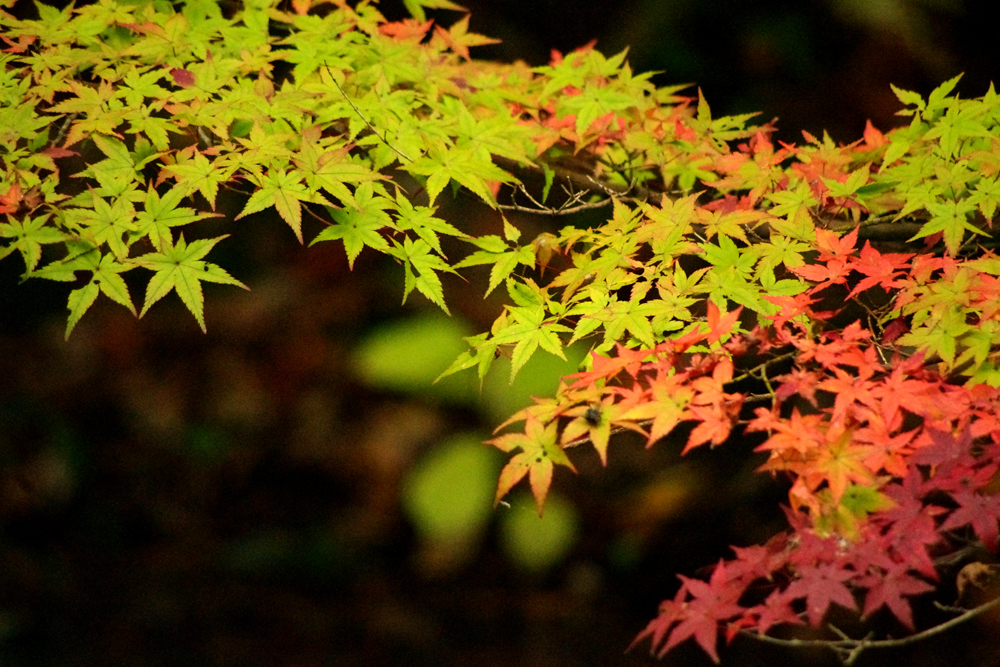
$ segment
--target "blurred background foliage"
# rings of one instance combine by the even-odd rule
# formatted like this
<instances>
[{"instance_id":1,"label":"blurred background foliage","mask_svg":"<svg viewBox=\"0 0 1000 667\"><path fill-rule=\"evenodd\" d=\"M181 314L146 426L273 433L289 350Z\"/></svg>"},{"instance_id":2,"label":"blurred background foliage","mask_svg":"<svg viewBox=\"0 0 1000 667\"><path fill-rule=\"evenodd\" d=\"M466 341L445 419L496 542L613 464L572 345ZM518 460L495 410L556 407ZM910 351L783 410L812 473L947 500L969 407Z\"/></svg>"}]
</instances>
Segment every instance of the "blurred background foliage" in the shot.
<instances>
[{"instance_id":1,"label":"blurred background foliage","mask_svg":"<svg viewBox=\"0 0 1000 667\"><path fill-rule=\"evenodd\" d=\"M140 322L106 300L99 301L64 344L65 287L34 280L20 285L16 259L0 264L0 665L636 665L650 663L644 647L623 655L624 649L676 587L675 571L694 576L732 545L755 544L781 528L781 486L755 474L750 441L679 459L677 442L644 450L642 442L623 435L612 444L608 469L583 451L574 458L581 475L557 475L544 520L520 492L494 510L491 499L502 456L480 443L496 425L536 395L547 395L587 352L576 347L566 362L541 352L510 386L503 358L481 385L472 373L432 382L463 348L462 337L485 330L500 311L502 294L482 299L486 276L472 270L446 280L452 319L415 296L400 308L402 273L392 262L362 253L352 273L334 243L303 250L279 222L260 215L209 232L237 232L218 246L217 260L253 291L206 288L208 334L203 336L175 296L163 301ZM635 70L658 70L657 82L700 84L716 114L762 111L763 122L779 116L780 139L797 142L801 128L846 142L859 138L867 117L883 130L900 121L888 83L923 92L963 70L962 94L982 95L998 65L994 36L978 5L960 0L719 1L653 0L581 3L556 0L471 1L472 28L504 41L479 50L479 57L545 63L552 47L568 51L595 38L606 53L628 46ZM998 664L989 619L903 653L864 656L859 665L885 658L919 665ZM726 658L736 664L832 664L824 653L791 653L739 640ZM461 196L441 211L454 225L499 234L497 214ZM527 239L568 221L511 217ZM672 652L664 664L705 664L701 652ZM231 192L219 207L230 219L243 203ZM382 10L400 16L399 3L384 1ZM455 14L432 14L448 24Z\"/></svg>"}]
</instances>

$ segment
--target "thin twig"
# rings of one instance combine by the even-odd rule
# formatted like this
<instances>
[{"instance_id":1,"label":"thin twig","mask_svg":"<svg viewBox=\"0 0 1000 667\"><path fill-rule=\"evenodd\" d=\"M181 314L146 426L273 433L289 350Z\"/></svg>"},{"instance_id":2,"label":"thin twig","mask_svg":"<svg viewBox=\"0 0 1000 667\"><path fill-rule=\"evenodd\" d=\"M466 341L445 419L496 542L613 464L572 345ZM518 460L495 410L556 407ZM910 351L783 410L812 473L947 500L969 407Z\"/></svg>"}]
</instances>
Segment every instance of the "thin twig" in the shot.
<instances>
[{"instance_id":1,"label":"thin twig","mask_svg":"<svg viewBox=\"0 0 1000 667\"><path fill-rule=\"evenodd\" d=\"M910 636L897 639L871 640L871 634L862 639L852 639L836 628L830 627L843 638L839 640L805 639L782 639L763 634L755 633L741 629L740 634L765 642L785 647L824 647L836 653L846 667L850 667L863 650L895 648L906 646L945 632L975 617L1000 606L1000 597L970 610L939 605L940 609L953 612L962 611L961 615L928 629Z\"/></svg>"},{"instance_id":2,"label":"thin twig","mask_svg":"<svg viewBox=\"0 0 1000 667\"><path fill-rule=\"evenodd\" d=\"M757 377L755 373L759 371L763 373L763 369L770 365L793 358L798 354L798 350L786 353L767 360L755 367L732 379L734 383L753 377ZM763 379L769 390L772 389L765 374Z\"/></svg>"},{"instance_id":3,"label":"thin twig","mask_svg":"<svg viewBox=\"0 0 1000 667\"><path fill-rule=\"evenodd\" d=\"M520 205L515 203L507 205L501 204L498 207L505 210L511 210L533 214L559 216L575 214L583 211L596 209L605 207L613 201L612 197L598 201L580 204L569 205L570 199L558 208L554 208L542 205L534 208ZM578 200L580 196L574 195L574 199ZM528 197L534 202L534 198Z\"/></svg>"},{"instance_id":4,"label":"thin twig","mask_svg":"<svg viewBox=\"0 0 1000 667\"><path fill-rule=\"evenodd\" d=\"M65 138L72 123L80 114L78 113L73 113L66 117L65 122L61 125L53 142L53 146L60 146L62 142Z\"/></svg>"},{"instance_id":5,"label":"thin twig","mask_svg":"<svg viewBox=\"0 0 1000 667\"><path fill-rule=\"evenodd\" d=\"M336 79L331 73L331 79L344 98L350 105L357 114L365 123L372 132L388 147L407 161L411 162L414 161L387 141L383 135L378 132L348 96L336 80Z\"/></svg>"}]
</instances>

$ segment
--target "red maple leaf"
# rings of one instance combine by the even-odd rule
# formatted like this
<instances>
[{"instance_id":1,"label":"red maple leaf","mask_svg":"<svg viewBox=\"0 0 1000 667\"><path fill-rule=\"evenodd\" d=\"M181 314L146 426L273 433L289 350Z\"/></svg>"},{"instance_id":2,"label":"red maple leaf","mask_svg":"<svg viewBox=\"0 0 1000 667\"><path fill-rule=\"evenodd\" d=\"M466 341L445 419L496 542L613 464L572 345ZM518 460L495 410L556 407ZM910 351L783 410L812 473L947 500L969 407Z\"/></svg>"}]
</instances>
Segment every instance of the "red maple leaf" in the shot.
<instances>
[{"instance_id":1,"label":"red maple leaf","mask_svg":"<svg viewBox=\"0 0 1000 667\"><path fill-rule=\"evenodd\" d=\"M910 253L889 253L883 254L871 247L870 242L866 240L864 247L860 250L860 257L854 260L851 265L852 269L866 276L854 288L848 296L849 298L875 285L880 285L886 292L903 286L905 282L899 279L900 274L906 273L909 268L909 263L914 255Z\"/></svg>"},{"instance_id":2,"label":"red maple leaf","mask_svg":"<svg viewBox=\"0 0 1000 667\"><path fill-rule=\"evenodd\" d=\"M731 432L732 422L728 415L713 406L706 407L700 406L689 406L688 410L692 417L701 421L692 431L686 444L682 451L682 455L687 453L694 448L710 441L714 445L719 445L727 440Z\"/></svg>"},{"instance_id":3,"label":"red maple leaf","mask_svg":"<svg viewBox=\"0 0 1000 667\"><path fill-rule=\"evenodd\" d=\"M856 612L857 606L852 593L843 583L855 577L855 573L832 564L821 564L800 568L797 573L799 577L788 586L787 594L793 598L805 598L808 618L812 627L819 627L831 603L835 603Z\"/></svg>"},{"instance_id":4,"label":"red maple leaf","mask_svg":"<svg viewBox=\"0 0 1000 667\"><path fill-rule=\"evenodd\" d=\"M818 406L815 394L820 375L818 372L804 370L800 368L794 368L790 373L773 378L781 384L776 391L775 395L778 401L784 401L796 394L806 399L814 406Z\"/></svg>"},{"instance_id":5,"label":"red maple leaf","mask_svg":"<svg viewBox=\"0 0 1000 667\"><path fill-rule=\"evenodd\" d=\"M909 574L908 569L904 564L882 574L872 575L858 583L868 587L863 614L865 618L883 606L887 607L899 621L911 631L914 630L911 605L903 596L918 595L935 589L930 584Z\"/></svg>"},{"instance_id":6,"label":"red maple leaf","mask_svg":"<svg viewBox=\"0 0 1000 667\"><path fill-rule=\"evenodd\" d=\"M642 361L656 352L648 350L631 350L616 342L616 357L606 357L596 352L591 352L593 363L592 370L568 375L565 379L575 379L570 388L577 388L589 385L599 379L611 380L625 369L631 376L635 377L641 368Z\"/></svg>"},{"instance_id":7,"label":"red maple leaf","mask_svg":"<svg viewBox=\"0 0 1000 667\"><path fill-rule=\"evenodd\" d=\"M744 612L744 608L736 603L746 586L731 586L726 574L724 562L720 561L708 582L689 578L679 575L683 582L683 586L692 598L684 603L685 613L684 618L673 628L667 641L661 651L661 655L688 638L692 637L717 665L719 661L716 647L719 623L730 619Z\"/></svg>"},{"instance_id":8,"label":"red maple leaf","mask_svg":"<svg viewBox=\"0 0 1000 667\"><path fill-rule=\"evenodd\" d=\"M821 228L816 228L816 246L820 250L819 261L827 261L831 259L851 257L853 255L856 244L859 227L839 238L834 232Z\"/></svg>"},{"instance_id":9,"label":"red maple leaf","mask_svg":"<svg viewBox=\"0 0 1000 667\"><path fill-rule=\"evenodd\" d=\"M686 610L684 602L688 595L687 589L682 585L672 600L665 600L661 602L657 617L648 623L645 629L634 638L627 650L631 650L636 645L647 638L651 638L651 654L655 653L672 627L685 618ZM668 649L664 647L659 649L659 658L665 655Z\"/></svg>"},{"instance_id":10,"label":"red maple leaf","mask_svg":"<svg viewBox=\"0 0 1000 667\"><path fill-rule=\"evenodd\" d=\"M709 330L706 336L709 343L713 344L719 341L722 336L733 333L733 326L737 321L743 309L742 305L729 313L722 312L714 302L709 301L707 308L707 321Z\"/></svg>"},{"instance_id":11,"label":"red maple leaf","mask_svg":"<svg viewBox=\"0 0 1000 667\"><path fill-rule=\"evenodd\" d=\"M803 624L800 616L792 607L792 602L795 598L789 595L786 590L779 589L772 592L763 603L751 608L748 612L755 615L757 619L756 628L760 634L765 634L773 626L784 623L795 624Z\"/></svg>"},{"instance_id":12,"label":"red maple leaf","mask_svg":"<svg viewBox=\"0 0 1000 667\"><path fill-rule=\"evenodd\" d=\"M873 514L872 519L874 524L889 525L880 541L886 550L890 550L904 558L910 568L931 579L938 579L938 573L926 548L942 541L934 517L946 511L945 509L934 505L924 505L918 497L920 473L914 469L902 480L902 484L895 483L884 486L882 492L894 501L895 507Z\"/></svg>"},{"instance_id":13,"label":"red maple leaf","mask_svg":"<svg viewBox=\"0 0 1000 667\"><path fill-rule=\"evenodd\" d=\"M8 190L6 194L0 195L0 214L7 213L13 213L17 211L20 206L23 196L22 190L19 182L14 181Z\"/></svg>"},{"instance_id":14,"label":"red maple leaf","mask_svg":"<svg viewBox=\"0 0 1000 667\"><path fill-rule=\"evenodd\" d=\"M864 152L872 150L888 144L889 142L881 131L874 127L870 120L867 120L863 134L864 142L858 145L855 150L860 152Z\"/></svg>"},{"instance_id":15,"label":"red maple leaf","mask_svg":"<svg viewBox=\"0 0 1000 667\"><path fill-rule=\"evenodd\" d=\"M778 311L773 315L765 315L773 324L776 329L781 329L787 323L800 315L813 316L811 306L818 298L810 296L806 292L795 296L777 295L771 295L761 294L762 298L778 307Z\"/></svg>"},{"instance_id":16,"label":"red maple leaf","mask_svg":"<svg viewBox=\"0 0 1000 667\"><path fill-rule=\"evenodd\" d=\"M824 264L807 264L795 267L790 267L789 270L800 277L819 284L814 288L817 292L832 285L844 283L851 270L847 262L839 259L829 259Z\"/></svg>"},{"instance_id":17,"label":"red maple leaf","mask_svg":"<svg viewBox=\"0 0 1000 667\"><path fill-rule=\"evenodd\" d=\"M428 20L422 23L414 18L407 18L400 21L381 24L379 27L379 32L393 38L397 41L419 41L423 40L427 32L433 24L433 20Z\"/></svg>"},{"instance_id":18,"label":"red maple leaf","mask_svg":"<svg viewBox=\"0 0 1000 667\"><path fill-rule=\"evenodd\" d=\"M951 530L966 525L971 525L978 539L992 552L996 552L998 536L998 520L1000 520L1000 495L981 495L964 489L951 492L952 498L959 504L959 508L953 511L939 528L943 530Z\"/></svg>"}]
</instances>

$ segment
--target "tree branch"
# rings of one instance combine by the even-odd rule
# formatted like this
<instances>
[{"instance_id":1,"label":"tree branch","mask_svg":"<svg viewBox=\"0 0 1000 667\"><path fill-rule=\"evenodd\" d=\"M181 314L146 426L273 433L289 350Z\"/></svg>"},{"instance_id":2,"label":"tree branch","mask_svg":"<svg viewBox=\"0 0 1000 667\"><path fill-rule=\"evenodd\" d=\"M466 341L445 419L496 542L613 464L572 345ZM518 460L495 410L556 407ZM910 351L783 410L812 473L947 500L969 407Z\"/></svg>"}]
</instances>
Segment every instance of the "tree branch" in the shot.
<instances>
[{"instance_id":1,"label":"tree branch","mask_svg":"<svg viewBox=\"0 0 1000 667\"><path fill-rule=\"evenodd\" d=\"M916 643L945 632L990 610L1000 606L1000 597L969 610L953 607L949 607L938 604L938 608L950 612L961 612L961 615L919 633L898 639L871 640L871 634L862 639L855 639L848 637L840 630L831 625L831 630L841 636L841 640L803 639L783 639L741 630L740 634L765 642L785 647L824 647L834 652L845 667L850 667L863 651L870 649L880 649L897 648Z\"/></svg>"}]
</instances>

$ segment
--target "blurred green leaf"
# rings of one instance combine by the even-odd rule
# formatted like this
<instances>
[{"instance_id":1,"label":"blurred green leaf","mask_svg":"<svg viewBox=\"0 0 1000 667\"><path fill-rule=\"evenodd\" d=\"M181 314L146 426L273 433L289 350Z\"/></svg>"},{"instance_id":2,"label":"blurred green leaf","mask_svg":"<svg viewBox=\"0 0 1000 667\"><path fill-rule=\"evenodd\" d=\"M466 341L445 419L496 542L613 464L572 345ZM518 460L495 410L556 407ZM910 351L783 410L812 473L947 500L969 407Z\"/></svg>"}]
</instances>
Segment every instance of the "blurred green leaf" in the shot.
<instances>
[{"instance_id":1,"label":"blurred green leaf","mask_svg":"<svg viewBox=\"0 0 1000 667\"><path fill-rule=\"evenodd\" d=\"M534 512L534 501L529 492L521 492L513 496L510 502L511 509L503 515L501 530L502 547L510 560L521 568L534 572L542 572L560 563L574 546L579 536L579 516L574 506L566 499L554 492L547 495L545 513L541 518Z\"/></svg>"},{"instance_id":2,"label":"blurred green leaf","mask_svg":"<svg viewBox=\"0 0 1000 667\"><path fill-rule=\"evenodd\" d=\"M495 421L499 422L532 403L531 397L546 397L554 394L562 377L577 372L579 365L587 353L587 347L583 345L575 345L564 348L565 360L548 353L534 354L519 372L514 381L510 382L510 360L504 356L496 360L484 380L482 390L482 399L484 412Z\"/></svg>"},{"instance_id":3,"label":"blurred green leaf","mask_svg":"<svg viewBox=\"0 0 1000 667\"><path fill-rule=\"evenodd\" d=\"M359 345L354 354L354 366L357 377L374 388L405 393L429 394L451 402L472 403L479 397L475 379L462 374L451 376L435 384L435 380L467 346L462 337L471 335L468 326L460 320L433 313L393 322L374 329Z\"/></svg>"},{"instance_id":4,"label":"blurred green leaf","mask_svg":"<svg viewBox=\"0 0 1000 667\"><path fill-rule=\"evenodd\" d=\"M433 541L473 541L479 538L492 513L492 502L496 478L500 467L500 458L494 450L485 446L481 435L467 433L458 435L436 446L423 457L411 471L405 482L402 500L404 509L422 538Z\"/></svg>"}]
</instances>

